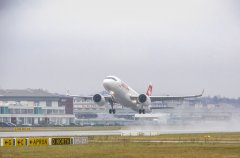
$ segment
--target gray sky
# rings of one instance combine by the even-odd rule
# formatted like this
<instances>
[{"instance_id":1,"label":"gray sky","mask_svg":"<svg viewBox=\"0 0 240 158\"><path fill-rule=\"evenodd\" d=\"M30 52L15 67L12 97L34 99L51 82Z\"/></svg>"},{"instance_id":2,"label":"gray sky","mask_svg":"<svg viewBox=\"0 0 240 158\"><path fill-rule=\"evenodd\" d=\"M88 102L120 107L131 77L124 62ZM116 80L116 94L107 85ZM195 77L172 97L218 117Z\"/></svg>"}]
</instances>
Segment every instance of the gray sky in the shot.
<instances>
[{"instance_id":1,"label":"gray sky","mask_svg":"<svg viewBox=\"0 0 240 158\"><path fill-rule=\"evenodd\" d=\"M145 92L150 81L153 83L153 95L164 94L181 95L199 93L204 87L206 91L205 95L219 95L231 97L240 97L240 2L236 0L217 0L181 1L177 0L159 1L148 0L144 1L134 0L109 1L103 0L77 1L38 1L24 0L14 1L0 0L0 88L8 89L17 88L42 88L54 92L65 93L69 89L71 94L92 94L103 90L102 83L103 78L110 74L115 75L126 82L133 88L140 92Z\"/></svg>"}]
</instances>

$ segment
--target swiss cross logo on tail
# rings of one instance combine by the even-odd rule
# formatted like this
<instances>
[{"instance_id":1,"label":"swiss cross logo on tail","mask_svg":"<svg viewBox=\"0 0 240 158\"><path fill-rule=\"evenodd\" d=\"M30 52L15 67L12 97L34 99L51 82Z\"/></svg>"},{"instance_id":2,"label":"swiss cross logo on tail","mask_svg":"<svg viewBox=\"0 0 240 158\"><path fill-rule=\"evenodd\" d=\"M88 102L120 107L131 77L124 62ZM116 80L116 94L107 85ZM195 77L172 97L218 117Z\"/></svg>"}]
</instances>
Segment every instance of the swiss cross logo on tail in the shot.
<instances>
[{"instance_id":1,"label":"swiss cross logo on tail","mask_svg":"<svg viewBox=\"0 0 240 158\"><path fill-rule=\"evenodd\" d=\"M146 94L147 96L151 96L152 92L152 83L150 83L147 90Z\"/></svg>"}]
</instances>

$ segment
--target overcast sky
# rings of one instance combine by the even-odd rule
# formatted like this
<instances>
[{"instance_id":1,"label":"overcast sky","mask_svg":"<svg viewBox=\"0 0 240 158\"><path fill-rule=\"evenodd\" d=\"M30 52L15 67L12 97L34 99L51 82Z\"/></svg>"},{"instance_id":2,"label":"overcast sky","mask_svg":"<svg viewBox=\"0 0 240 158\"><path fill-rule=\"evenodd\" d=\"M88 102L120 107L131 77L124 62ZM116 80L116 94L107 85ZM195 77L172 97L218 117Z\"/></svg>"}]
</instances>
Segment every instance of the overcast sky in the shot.
<instances>
[{"instance_id":1,"label":"overcast sky","mask_svg":"<svg viewBox=\"0 0 240 158\"><path fill-rule=\"evenodd\" d=\"M204 87L207 95L218 95L230 97L240 97L240 0L202 0L196 1L190 0L186 1L172 0L161 1L145 0L147 1L133 0L110 1L103 0L73 1L69 0L63 1L0 0L0 88L7 89L38 88L46 89L52 92L65 93L69 89L71 94L79 94L84 95L93 94L102 90L102 81L106 75L116 75L140 93L145 93L150 80L153 84L153 95L160 95L167 94L180 95L200 93Z\"/></svg>"}]
</instances>

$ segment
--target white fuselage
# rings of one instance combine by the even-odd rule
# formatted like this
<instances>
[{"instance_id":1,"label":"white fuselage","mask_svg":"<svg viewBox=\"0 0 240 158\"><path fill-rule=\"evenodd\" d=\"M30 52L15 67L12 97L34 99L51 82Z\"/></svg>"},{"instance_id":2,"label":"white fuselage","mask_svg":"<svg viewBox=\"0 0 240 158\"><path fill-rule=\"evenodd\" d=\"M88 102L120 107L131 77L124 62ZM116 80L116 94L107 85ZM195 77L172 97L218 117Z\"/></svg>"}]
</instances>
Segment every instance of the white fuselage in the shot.
<instances>
[{"instance_id":1,"label":"white fuselage","mask_svg":"<svg viewBox=\"0 0 240 158\"><path fill-rule=\"evenodd\" d=\"M131 96L138 96L140 95L125 83L118 78L114 76L114 77L112 80L111 77L105 78L103 81L103 87L104 87L106 91L108 91L111 96L112 96L115 101L122 105L130 108L137 111L139 108L137 102L137 100L133 100L132 101Z\"/></svg>"}]
</instances>

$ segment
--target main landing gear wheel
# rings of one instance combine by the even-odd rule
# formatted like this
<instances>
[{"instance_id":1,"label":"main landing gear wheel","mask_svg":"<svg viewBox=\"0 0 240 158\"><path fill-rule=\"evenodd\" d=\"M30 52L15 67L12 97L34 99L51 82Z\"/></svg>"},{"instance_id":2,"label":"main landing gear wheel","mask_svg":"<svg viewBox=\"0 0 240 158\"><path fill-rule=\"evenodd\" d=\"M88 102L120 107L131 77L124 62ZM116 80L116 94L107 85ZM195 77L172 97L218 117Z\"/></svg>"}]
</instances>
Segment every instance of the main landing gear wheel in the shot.
<instances>
[{"instance_id":1,"label":"main landing gear wheel","mask_svg":"<svg viewBox=\"0 0 240 158\"><path fill-rule=\"evenodd\" d=\"M139 114L145 114L145 109L139 109Z\"/></svg>"},{"instance_id":2,"label":"main landing gear wheel","mask_svg":"<svg viewBox=\"0 0 240 158\"><path fill-rule=\"evenodd\" d=\"M116 109L109 109L109 114L113 114L111 113L115 114L116 113Z\"/></svg>"}]
</instances>

